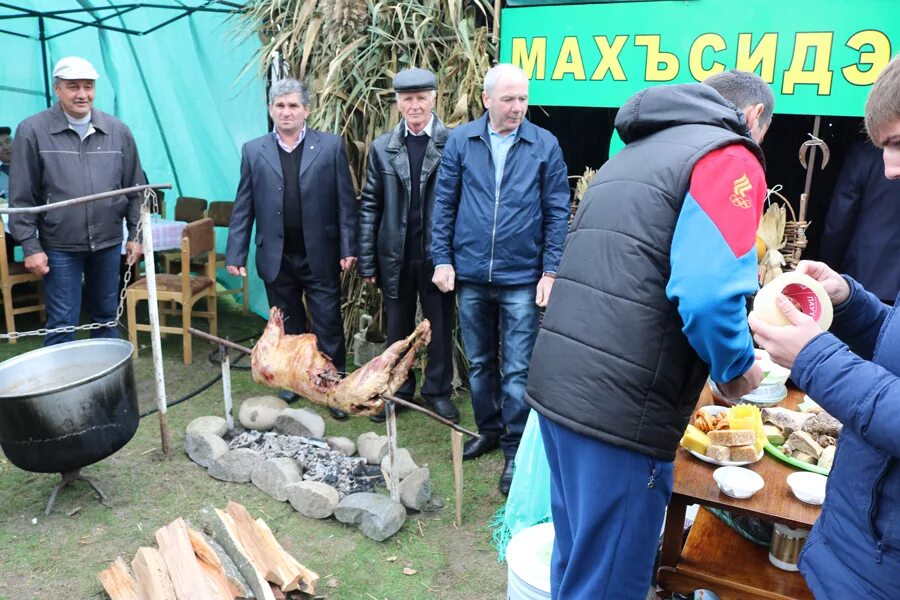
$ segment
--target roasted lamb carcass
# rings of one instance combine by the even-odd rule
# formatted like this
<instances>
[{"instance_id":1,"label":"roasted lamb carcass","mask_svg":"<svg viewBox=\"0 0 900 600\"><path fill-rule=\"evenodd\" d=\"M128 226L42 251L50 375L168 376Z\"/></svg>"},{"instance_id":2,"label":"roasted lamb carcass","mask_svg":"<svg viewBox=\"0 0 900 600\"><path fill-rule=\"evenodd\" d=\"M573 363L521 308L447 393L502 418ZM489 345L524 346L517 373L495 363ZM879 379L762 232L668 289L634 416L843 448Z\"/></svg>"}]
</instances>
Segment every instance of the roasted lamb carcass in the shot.
<instances>
[{"instance_id":1,"label":"roasted lamb carcass","mask_svg":"<svg viewBox=\"0 0 900 600\"><path fill-rule=\"evenodd\" d=\"M254 381L272 387L290 390L318 404L334 407L355 415L370 415L380 412L383 407L382 394L393 394L407 378L418 348L429 343L431 333L429 321L423 320L410 336L393 344L384 352L342 380L329 357L318 350L316 336L312 334L284 335L283 316L280 310L273 307L270 312L270 320L262 336L253 349L251 362Z\"/></svg>"}]
</instances>

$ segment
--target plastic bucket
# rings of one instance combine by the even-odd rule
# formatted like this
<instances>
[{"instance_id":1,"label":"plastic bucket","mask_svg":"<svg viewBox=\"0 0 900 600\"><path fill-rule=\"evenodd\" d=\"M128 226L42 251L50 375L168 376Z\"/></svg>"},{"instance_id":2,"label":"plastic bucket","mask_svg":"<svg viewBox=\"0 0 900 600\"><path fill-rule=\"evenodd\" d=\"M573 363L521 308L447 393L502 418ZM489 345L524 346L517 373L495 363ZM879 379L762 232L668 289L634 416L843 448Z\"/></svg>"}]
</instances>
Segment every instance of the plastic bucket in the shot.
<instances>
[{"instance_id":1,"label":"plastic bucket","mask_svg":"<svg viewBox=\"0 0 900 600\"><path fill-rule=\"evenodd\" d=\"M507 545L506 556L508 567L508 577L507 600L546 600L550 598L550 563L554 539L553 523L543 523L525 529L515 534Z\"/></svg>"}]
</instances>

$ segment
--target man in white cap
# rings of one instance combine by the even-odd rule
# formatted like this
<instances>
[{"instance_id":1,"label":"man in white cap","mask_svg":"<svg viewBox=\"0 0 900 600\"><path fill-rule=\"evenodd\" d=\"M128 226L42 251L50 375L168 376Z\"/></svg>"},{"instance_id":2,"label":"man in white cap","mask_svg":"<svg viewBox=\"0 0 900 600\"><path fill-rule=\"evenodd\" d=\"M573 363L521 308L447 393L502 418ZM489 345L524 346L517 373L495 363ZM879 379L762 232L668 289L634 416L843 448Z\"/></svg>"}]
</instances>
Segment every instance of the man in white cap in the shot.
<instances>
[{"instance_id":1,"label":"man in white cap","mask_svg":"<svg viewBox=\"0 0 900 600\"><path fill-rule=\"evenodd\" d=\"M14 140L10 179L10 206L16 208L56 203L69 199L139 185L145 182L134 140L128 126L112 116L93 108L95 82L99 76L91 63L81 57L67 57L58 61L53 71L53 83L58 102L51 107L24 120L17 129ZM137 193L36 214L15 214L10 217L10 232L22 245L27 270L43 277L48 329L78 325L81 310L82 280L86 283L86 309L90 322L103 323L115 320L123 230L122 220L127 219L129 241L134 239L140 213L140 201ZM45 346L74 340L74 333L51 333L45 337ZM111 327L92 330L92 337L118 337L117 329ZM128 241L128 253L140 254L140 242Z\"/></svg>"}]
</instances>

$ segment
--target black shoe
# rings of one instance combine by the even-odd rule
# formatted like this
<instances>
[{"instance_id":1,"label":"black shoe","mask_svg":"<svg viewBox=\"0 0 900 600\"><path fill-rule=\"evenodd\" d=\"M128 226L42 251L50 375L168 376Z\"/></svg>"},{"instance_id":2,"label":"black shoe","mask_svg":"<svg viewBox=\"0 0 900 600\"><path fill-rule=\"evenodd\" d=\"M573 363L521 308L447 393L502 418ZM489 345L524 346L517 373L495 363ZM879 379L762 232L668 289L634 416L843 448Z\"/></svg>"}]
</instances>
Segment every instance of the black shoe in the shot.
<instances>
[{"instance_id":1,"label":"black shoe","mask_svg":"<svg viewBox=\"0 0 900 600\"><path fill-rule=\"evenodd\" d=\"M480 438L471 439L465 442L463 450L463 460L469 460L474 459L486 453L499 447L499 435L481 434Z\"/></svg>"},{"instance_id":2,"label":"black shoe","mask_svg":"<svg viewBox=\"0 0 900 600\"><path fill-rule=\"evenodd\" d=\"M369 420L375 423L384 423L386 420L386 415L383 409L381 412L369 416Z\"/></svg>"},{"instance_id":3,"label":"black shoe","mask_svg":"<svg viewBox=\"0 0 900 600\"><path fill-rule=\"evenodd\" d=\"M334 407L329 407L329 411L333 418L337 420L345 420L348 418L348 414L342 410Z\"/></svg>"},{"instance_id":4,"label":"black shoe","mask_svg":"<svg viewBox=\"0 0 900 600\"><path fill-rule=\"evenodd\" d=\"M283 390L277 393L277 397L283 400L288 403L293 403L301 397L299 395L287 390Z\"/></svg>"},{"instance_id":5,"label":"black shoe","mask_svg":"<svg viewBox=\"0 0 900 600\"><path fill-rule=\"evenodd\" d=\"M429 402L429 408L440 416L454 423L458 423L461 418L457 409L450 400L444 399L440 399L433 402Z\"/></svg>"},{"instance_id":6,"label":"black shoe","mask_svg":"<svg viewBox=\"0 0 900 600\"><path fill-rule=\"evenodd\" d=\"M515 467L514 459L510 458L506 458L505 465L500 478L498 487L500 492L505 495L508 495L513 478Z\"/></svg>"}]
</instances>

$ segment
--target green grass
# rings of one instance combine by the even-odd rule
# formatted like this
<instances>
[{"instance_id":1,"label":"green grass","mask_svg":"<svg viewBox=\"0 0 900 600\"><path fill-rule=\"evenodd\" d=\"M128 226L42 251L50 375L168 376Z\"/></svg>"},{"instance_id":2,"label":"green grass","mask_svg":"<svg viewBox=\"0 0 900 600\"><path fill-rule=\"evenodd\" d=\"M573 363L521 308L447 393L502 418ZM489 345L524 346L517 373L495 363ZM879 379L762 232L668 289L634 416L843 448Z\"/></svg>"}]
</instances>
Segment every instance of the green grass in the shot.
<instances>
[{"instance_id":1,"label":"green grass","mask_svg":"<svg viewBox=\"0 0 900 600\"><path fill-rule=\"evenodd\" d=\"M430 467L434 494L443 506L410 513L403 529L383 543L373 542L356 529L332 519L321 521L300 516L286 503L276 501L251 484L224 483L210 478L183 453L184 428L191 420L201 415L222 414L222 390L220 382L196 397L168 410L173 452L170 458L162 456L158 415L144 417L132 442L112 456L83 470L108 494L112 509L97 504L89 488L80 482L60 492L52 515L45 517L42 510L59 476L24 472L0 456L0 598L12 600L31 598L106 598L96 575L120 555L129 563L140 546L155 546L154 530L181 516L196 523L198 511L205 506L223 507L230 499L245 505L254 517L263 517L284 546L301 562L321 575L319 594L333 599L488 599L505 597L505 566L498 563L490 542L489 520L504 500L495 488L503 462L498 452L464 464L463 525L456 528L449 429L417 413L405 410L398 415L399 445L408 448L418 465ZM163 342L168 400L172 402L214 377L220 369L206 360L210 345L194 340L194 365L182 365L180 337L171 336ZM245 316L231 301L221 301L220 334L234 340L260 332L265 322L256 316ZM142 351L135 363L141 410L156 405L148 336L141 336ZM326 409L303 402L326 419L326 434L354 438L366 431L384 432L384 426L360 417L338 422L329 417ZM248 370L234 369L232 378L234 402L269 391L253 383ZM40 346L41 339L27 338L14 345L0 343L0 361ZM467 395L456 398L464 426L475 429ZM418 571L410 577L401 573L406 566ZM36 325L22 318L22 326Z\"/></svg>"}]
</instances>

